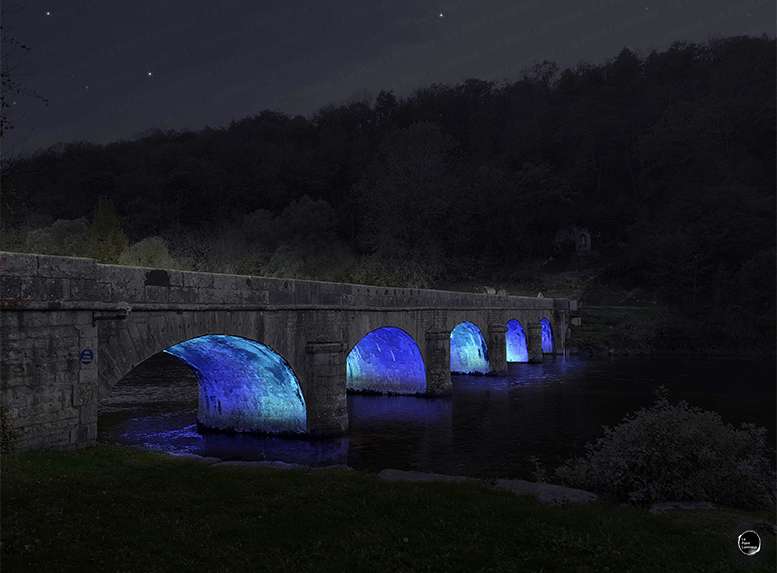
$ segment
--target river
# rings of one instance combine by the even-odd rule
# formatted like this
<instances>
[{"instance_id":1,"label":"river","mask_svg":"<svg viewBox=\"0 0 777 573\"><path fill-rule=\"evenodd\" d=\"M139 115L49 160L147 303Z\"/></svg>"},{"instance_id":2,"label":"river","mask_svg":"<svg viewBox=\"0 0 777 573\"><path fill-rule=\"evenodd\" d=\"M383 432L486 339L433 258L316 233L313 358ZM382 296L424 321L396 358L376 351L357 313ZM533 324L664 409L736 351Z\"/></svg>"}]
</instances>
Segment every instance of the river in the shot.
<instances>
[{"instance_id":1,"label":"river","mask_svg":"<svg viewBox=\"0 0 777 573\"><path fill-rule=\"evenodd\" d=\"M201 433L196 428L197 386L192 374L169 357L150 362L142 372L121 382L101 405L98 428L101 441L142 446L151 449L243 460L277 460L315 465L342 464L370 471L393 468L487 477L532 478L536 460L551 469L568 457L583 453L585 443L602 435L602 425L616 425L627 413L650 404L658 385L666 385L672 397L721 414L730 423L752 422L767 428L771 445L775 444L775 362L717 358L617 358L601 360L555 357L541 364L510 364L507 376L453 376L453 396L435 399L404 396L348 395L351 431L341 438L321 440Z\"/></svg>"}]
</instances>

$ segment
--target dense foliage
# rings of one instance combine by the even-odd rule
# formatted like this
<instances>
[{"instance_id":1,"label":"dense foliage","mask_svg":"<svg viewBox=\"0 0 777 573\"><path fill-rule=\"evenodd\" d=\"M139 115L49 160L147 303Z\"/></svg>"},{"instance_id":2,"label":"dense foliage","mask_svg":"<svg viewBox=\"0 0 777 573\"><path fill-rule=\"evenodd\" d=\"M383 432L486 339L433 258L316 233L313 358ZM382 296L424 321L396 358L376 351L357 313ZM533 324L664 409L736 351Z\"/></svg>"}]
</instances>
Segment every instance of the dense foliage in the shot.
<instances>
[{"instance_id":1,"label":"dense foliage","mask_svg":"<svg viewBox=\"0 0 777 573\"><path fill-rule=\"evenodd\" d=\"M29 248L28 232L84 218L91 219L101 196L114 205L130 242L160 236L177 262L189 268L229 272L253 272L422 286L487 277L489 282L511 279L525 263L557 256L556 232L574 225L589 229L604 281L645 289L703 324L712 335L750 345L773 339L775 250L775 40L739 37L713 41L706 45L682 44L641 57L627 49L603 65L583 65L561 71L552 62L535 66L516 82L498 84L473 79L456 86L434 85L401 99L382 91L374 100L327 107L308 119L266 111L224 127L193 132L155 132L131 141L100 145L83 143L60 145L15 162L3 178L2 209L5 247ZM102 244L101 257L118 260L116 234Z\"/></svg>"},{"instance_id":2,"label":"dense foliage","mask_svg":"<svg viewBox=\"0 0 777 573\"><path fill-rule=\"evenodd\" d=\"M775 476L766 437L766 430L747 423L738 429L724 423L719 414L690 406L684 402L672 403L663 395L653 405L628 416L615 428L606 428L604 437L587 446L587 456L571 460L556 470L556 477L567 484L610 494L617 498L638 503L649 503L659 501L710 501L732 506L771 510L775 502Z\"/></svg>"}]
</instances>

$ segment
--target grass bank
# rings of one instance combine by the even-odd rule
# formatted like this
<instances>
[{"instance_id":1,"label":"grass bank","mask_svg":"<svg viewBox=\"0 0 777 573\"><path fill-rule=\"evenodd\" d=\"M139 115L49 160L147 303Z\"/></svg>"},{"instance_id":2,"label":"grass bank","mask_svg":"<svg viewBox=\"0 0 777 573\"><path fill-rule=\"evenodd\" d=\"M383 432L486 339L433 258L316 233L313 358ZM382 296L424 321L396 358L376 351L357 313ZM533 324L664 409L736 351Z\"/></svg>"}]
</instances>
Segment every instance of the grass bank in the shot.
<instances>
[{"instance_id":1,"label":"grass bank","mask_svg":"<svg viewBox=\"0 0 777 573\"><path fill-rule=\"evenodd\" d=\"M380 482L374 475L344 471L287 471L233 467L208 467L199 463L121 447L101 446L76 452L39 452L5 458L2 479L2 571L294 571L368 571L372 573L406 571L570 571L581 572L674 571L775 571L774 535L765 536L767 547L759 556L748 559L737 552L734 539L742 528L771 516L727 510L677 512L670 515L653 515L642 509L604 504L573 507L544 507L533 500L464 484L421 484Z\"/></svg>"},{"instance_id":2,"label":"grass bank","mask_svg":"<svg viewBox=\"0 0 777 573\"><path fill-rule=\"evenodd\" d=\"M670 319L668 311L660 307L650 306L583 305L580 310L581 325L573 328L569 345L578 352L585 355L620 354L650 354L665 350L666 346L661 347L661 333ZM678 350L684 350L682 346Z\"/></svg>"},{"instance_id":3,"label":"grass bank","mask_svg":"<svg viewBox=\"0 0 777 573\"><path fill-rule=\"evenodd\" d=\"M583 304L580 309L581 325L572 327L568 345L583 355L641 355L645 354L720 356L774 359L773 337L765 333L749 332L738 337L734 333L726 331L718 324L705 322L701 319L693 319L667 307L659 305L595 305Z\"/></svg>"}]
</instances>

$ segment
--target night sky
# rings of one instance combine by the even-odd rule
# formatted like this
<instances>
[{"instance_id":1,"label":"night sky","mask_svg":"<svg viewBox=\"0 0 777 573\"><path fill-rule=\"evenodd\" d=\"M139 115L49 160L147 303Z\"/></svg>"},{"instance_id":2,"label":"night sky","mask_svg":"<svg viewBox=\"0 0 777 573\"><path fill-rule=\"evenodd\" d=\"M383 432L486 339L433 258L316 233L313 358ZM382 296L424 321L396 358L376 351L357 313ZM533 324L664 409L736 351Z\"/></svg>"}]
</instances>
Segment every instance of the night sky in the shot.
<instances>
[{"instance_id":1,"label":"night sky","mask_svg":"<svg viewBox=\"0 0 777 573\"><path fill-rule=\"evenodd\" d=\"M667 47L672 41L704 41L715 37L744 34L774 36L775 13L774 0L534 0L449 0L440 2L397 0L238 1L234 0L26 0L6 1L3 28L32 48L28 54L11 54L21 85L49 99L48 107L28 95L18 98L11 117L17 127L4 143L5 153L21 153L63 141L84 140L102 142L135 136L151 128L193 128L222 125L265 109L308 115L322 106L390 89L401 95L434 82L452 83L471 77L490 80L516 79L523 69L546 58L565 66L583 61L600 62L627 46L643 54Z\"/></svg>"}]
</instances>

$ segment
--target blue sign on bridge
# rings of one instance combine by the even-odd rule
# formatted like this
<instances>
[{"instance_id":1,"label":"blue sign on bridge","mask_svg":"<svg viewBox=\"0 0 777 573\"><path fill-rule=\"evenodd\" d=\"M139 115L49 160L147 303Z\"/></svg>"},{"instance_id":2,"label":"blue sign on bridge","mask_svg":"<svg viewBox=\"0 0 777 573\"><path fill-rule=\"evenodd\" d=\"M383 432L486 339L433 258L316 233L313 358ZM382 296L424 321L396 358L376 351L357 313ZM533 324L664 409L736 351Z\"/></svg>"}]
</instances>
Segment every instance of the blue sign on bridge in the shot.
<instances>
[{"instance_id":1,"label":"blue sign on bridge","mask_svg":"<svg viewBox=\"0 0 777 573\"><path fill-rule=\"evenodd\" d=\"M92 362L94 358L94 352L91 348L86 348L81 350L79 358L82 364L88 364Z\"/></svg>"}]
</instances>

